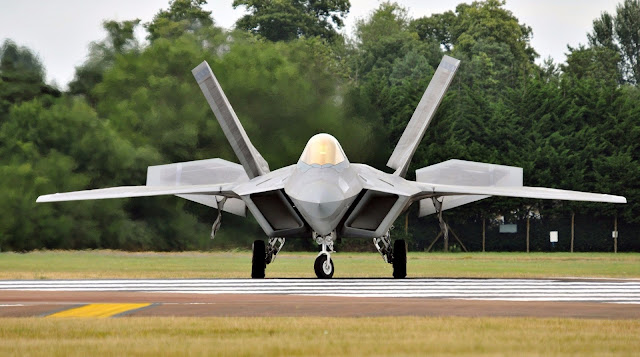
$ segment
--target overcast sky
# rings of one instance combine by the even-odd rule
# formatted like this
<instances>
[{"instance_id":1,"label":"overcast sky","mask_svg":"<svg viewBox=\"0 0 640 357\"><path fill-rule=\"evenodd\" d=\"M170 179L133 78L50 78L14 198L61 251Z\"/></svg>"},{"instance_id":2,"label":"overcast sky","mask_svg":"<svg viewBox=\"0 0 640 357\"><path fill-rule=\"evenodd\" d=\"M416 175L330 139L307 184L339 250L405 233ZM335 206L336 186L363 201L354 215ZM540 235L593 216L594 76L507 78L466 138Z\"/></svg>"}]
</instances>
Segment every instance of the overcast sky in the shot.
<instances>
[{"instance_id":1,"label":"overcast sky","mask_svg":"<svg viewBox=\"0 0 640 357\"><path fill-rule=\"evenodd\" d=\"M104 38L106 34L102 29L102 20L115 20L122 21L138 18L147 23L159 9L168 7L168 0L34 0L28 1L0 0L0 43L8 38L35 51L45 65L48 81L64 86L73 78L75 66L82 64L86 57L89 43ZM585 34L591 30L592 21L604 11L614 14L616 5L623 0L507 0L507 7L519 20L533 28L532 46L540 55L539 61L550 56L557 62L565 62L566 45L576 46L587 41ZM416 18L453 9L464 0L396 0L400 4L409 9L410 16ZM243 8L232 9L232 0L210 0L205 9L211 11L217 25L228 28L244 13ZM351 11L347 18L345 30L349 36L353 31L353 25L356 19L365 17L380 4L380 0L351 0Z\"/></svg>"}]
</instances>

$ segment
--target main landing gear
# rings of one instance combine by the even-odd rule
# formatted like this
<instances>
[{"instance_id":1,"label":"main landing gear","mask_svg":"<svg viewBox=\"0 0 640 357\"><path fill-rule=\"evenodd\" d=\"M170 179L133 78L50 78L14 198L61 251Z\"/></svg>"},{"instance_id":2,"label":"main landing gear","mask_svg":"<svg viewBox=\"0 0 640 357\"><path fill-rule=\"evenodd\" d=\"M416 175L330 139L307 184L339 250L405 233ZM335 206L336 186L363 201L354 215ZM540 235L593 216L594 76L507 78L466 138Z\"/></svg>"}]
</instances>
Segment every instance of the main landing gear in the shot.
<instances>
[{"instance_id":1,"label":"main landing gear","mask_svg":"<svg viewBox=\"0 0 640 357\"><path fill-rule=\"evenodd\" d=\"M407 246L405 241L400 239L395 241L392 248L390 236L390 232L388 230L385 236L373 238L373 242L376 248L382 256L383 260L387 263L392 264L393 268L393 277L397 279L401 279L406 277L407 251Z\"/></svg>"},{"instance_id":2,"label":"main landing gear","mask_svg":"<svg viewBox=\"0 0 640 357\"><path fill-rule=\"evenodd\" d=\"M389 231L384 236L373 239L373 243L382 256L383 260L393 266L393 277L399 279L405 278L407 274L406 266L407 264L407 246L405 241L400 239L395 241L392 246ZM258 240L254 241L252 249L252 267L251 278L265 278L266 265L272 263L283 246L285 242L285 238L269 238L267 244L262 240ZM317 256L314 265L314 270L317 277L321 279L329 279L333 277L334 273L334 264L331 258L331 254L335 253L334 248L334 242L336 238L335 231L325 236L320 235L314 232L312 234L313 239L321 246L321 250Z\"/></svg>"},{"instance_id":3,"label":"main landing gear","mask_svg":"<svg viewBox=\"0 0 640 357\"><path fill-rule=\"evenodd\" d=\"M285 242L285 238L274 237L276 238L269 238L268 242L265 246L265 242L261 240L254 241L252 248L252 267L251 278L264 278L265 276L266 265L272 263L283 246Z\"/></svg>"},{"instance_id":4,"label":"main landing gear","mask_svg":"<svg viewBox=\"0 0 640 357\"><path fill-rule=\"evenodd\" d=\"M326 236L321 236L314 232L312 234L314 239L321 247L321 251L318 255L315 261L314 266L314 270L317 277L321 279L328 279L333 277L334 273L334 266L333 262L331 258L331 253L334 253L333 245L336 235L335 230Z\"/></svg>"}]
</instances>

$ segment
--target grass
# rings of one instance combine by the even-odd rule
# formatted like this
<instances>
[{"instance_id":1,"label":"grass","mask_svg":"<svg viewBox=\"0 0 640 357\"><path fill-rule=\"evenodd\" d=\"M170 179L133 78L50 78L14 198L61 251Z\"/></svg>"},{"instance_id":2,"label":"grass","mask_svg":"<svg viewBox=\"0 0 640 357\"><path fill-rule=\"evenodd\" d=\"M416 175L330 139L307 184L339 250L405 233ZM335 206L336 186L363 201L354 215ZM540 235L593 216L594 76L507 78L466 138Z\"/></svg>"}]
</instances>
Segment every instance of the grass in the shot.
<instances>
[{"instance_id":1,"label":"grass","mask_svg":"<svg viewBox=\"0 0 640 357\"><path fill-rule=\"evenodd\" d=\"M356 318L187 318L155 317L157 318L69 319L14 318L0 320L0 356L40 355L65 356L137 355L141 356L172 355L335 355L346 356L379 355L546 355L572 356L577 355L636 355L640 349L640 320L597 320L513 318L411 317Z\"/></svg>"},{"instance_id":2,"label":"grass","mask_svg":"<svg viewBox=\"0 0 640 357\"><path fill-rule=\"evenodd\" d=\"M234 252L132 253L116 251L99 250L95 251L38 251L24 254L14 253L0 253L0 279L75 279L98 278L249 278L251 257L250 252ZM640 278L640 254L635 253L432 253L410 252L408 256L408 277L491 277L514 278L574 277ZM384 263L377 253L336 253L333 257L336 269L335 277L391 277L392 267ZM267 277L315 277L312 264L317 253L293 253L283 251L272 265L267 266Z\"/></svg>"},{"instance_id":3,"label":"grass","mask_svg":"<svg viewBox=\"0 0 640 357\"><path fill-rule=\"evenodd\" d=\"M359 318L278 317L216 318L165 317L130 317L132 318L90 319L0 318L0 356L45 355L49 356L122 355L156 356L189 355L401 355L554 355L558 356L593 355L637 355L640 350L640 320L610 320L539 318L391 317ZM0 279L153 278L244 278L249 276L251 255L247 252L131 253L104 251L42 251L25 254L0 253ZM408 263L409 277L591 277L640 278L640 254L577 253L410 253ZM334 257L338 277L391 277L391 268L375 253L336 253ZM267 277L314 277L312 266L316 253L282 253L267 270Z\"/></svg>"}]
</instances>

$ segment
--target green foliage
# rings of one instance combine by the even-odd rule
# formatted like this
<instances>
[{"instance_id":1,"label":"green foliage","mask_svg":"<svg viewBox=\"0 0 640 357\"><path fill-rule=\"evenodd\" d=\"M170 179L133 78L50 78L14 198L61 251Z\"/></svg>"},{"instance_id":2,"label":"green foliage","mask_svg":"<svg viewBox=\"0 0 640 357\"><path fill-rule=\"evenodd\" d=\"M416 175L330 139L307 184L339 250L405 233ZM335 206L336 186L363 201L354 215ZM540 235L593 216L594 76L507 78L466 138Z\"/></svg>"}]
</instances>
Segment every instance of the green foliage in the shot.
<instances>
[{"instance_id":1,"label":"green foliage","mask_svg":"<svg viewBox=\"0 0 640 357\"><path fill-rule=\"evenodd\" d=\"M69 93L75 95L82 95L90 101L90 103L95 104L97 100L93 94L93 90L96 85L101 82L105 70L112 66L117 56L127 52L135 52L139 49L139 45L134 35L135 28L139 25L140 20L136 20L119 22L115 21L107 21L103 22L103 27L107 33L107 37L101 41L91 43L88 59L80 66L76 67L76 72L74 78L69 84Z\"/></svg>"},{"instance_id":2,"label":"green foliage","mask_svg":"<svg viewBox=\"0 0 640 357\"><path fill-rule=\"evenodd\" d=\"M640 250L637 242L640 219L640 91L633 78L633 51L637 1L625 0L614 16L605 13L596 20L588 44L568 49L567 63L535 65L536 54L529 44L532 32L497 0L460 4L455 10L413 20L399 4L384 2L367 17L358 21L354 41L337 41L337 31L349 9L349 1L234 1L234 6L246 6L250 13L237 23L238 30L228 33L215 26L210 12L203 10L204 0L174 0L146 26L149 44L139 44L133 35L139 21L105 21L106 38L91 44L88 61L76 68L76 76L65 95L43 82L45 72L37 57L28 49L7 40L0 50L0 212L0 248L20 251L41 248L94 248L176 250L246 247L263 233L253 219L225 215L223 228L212 245L208 232L215 213L210 208L172 197L48 204L35 204L35 197L46 193L145 183L146 166L216 157L237 160L189 70L206 59L208 61L253 143L274 169L295 163L309 137L321 131L337 136L350 160L383 169L444 53L463 60L461 67L412 161L408 179L419 168L453 158L523 167L525 185L610 193L626 196L630 204L618 205L556 201L491 198L445 212L445 217L468 248L480 250L478 240L483 219L489 222L487 248L494 250L523 250L522 238L508 240L497 233L497 216L520 225L531 217L532 250L548 250L548 230L560 230L563 237L568 236L567 219L573 211L581 224L579 250L610 250L610 224L617 216L621 232L621 249ZM395 229L393 237L406 239L413 249L424 249L439 230L432 217L416 219L417 204L395 224L409 229ZM341 243L349 249L362 249L358 240ZM309 241L291 242L298 248L314 247Z\"/></svg>"},{"instance_id":3,"label":"green foliage","mask_svg":"<svg viewBox=\"0 0 640 357\"><path fill-rule=\"evenodd\" d=\"M616 7L616 13L615 17L607 12L603 12L600 17L593 21L593 30L588 36L590 46L596 50L602 48L606 49L617 54L614 58L619 71L618 80L621 83L630 83L640 87L640 0L625 0Z\"/></svg>"},{"instance_id":4,"label":"green foliage","mask_svg":"<svg viewBox=\"0 0 640 357\"><path fill-rule=\"evenodd\" d=\"M169 9L165 10L161 10L156 14L151 22L145 25L149 34L148 39L152 42L160 38L169 38L174 39L179 37L186 33L194 34L213 27L214 22L209 11L204 11L201 7L208 2L205 0L171 0Z\"/></svg>"},{"instance_id":5,"label":"green foliage","mask_svg":"<svg viewBox=\"0 0 640 357\"><path fill-rule=\"evenodd\" d=\"M128 165L132 164L131 147L119 140L116 134L96 118L94 111L81 101L64 99L46 109L38 99L13 107L7 121L0 128L2 173L0 181L0 190L3 212L12 212L0 225L0 236L5 240L3 247L18 250L41 248L55 248L112 247L119 246L123 239L130 237L123 227L130 224L122 212L122 202L116 201L100 204L96 202L83 202L71 205L36 205L34 198L45 193L77 190L120 181Z\"/></svg>"},{"instance_id":6,"label":"green foliage","mask_svg":"<svg viewBox=\"0 0 640 357\"><path fill-rule=\"evenodd\" d=\"M0 125L9 111L11 105L30 100L37 97L56 97L60 96L60 92L55 88L44 83L44 69L40 61L34 53L27 48L19 46L10 40L5 40L0 49Z\"/></svg>"},{"instance_id":7,"label":"green foliage","mask_svg":"<svg viewBox=\"0 0 640 357\"><path fill-rule=\"evenodd\" d=\"M236 28L259 35L270 41L290 41L302 37L319 37L332 42L340 37L336 30L341 28L344 24L343 20L349 11L351 3L347 0L282 0L278 1L264 0L234 0L233 7L245 6L249 13L236 21Z\"/></svg>"}]
</instances>

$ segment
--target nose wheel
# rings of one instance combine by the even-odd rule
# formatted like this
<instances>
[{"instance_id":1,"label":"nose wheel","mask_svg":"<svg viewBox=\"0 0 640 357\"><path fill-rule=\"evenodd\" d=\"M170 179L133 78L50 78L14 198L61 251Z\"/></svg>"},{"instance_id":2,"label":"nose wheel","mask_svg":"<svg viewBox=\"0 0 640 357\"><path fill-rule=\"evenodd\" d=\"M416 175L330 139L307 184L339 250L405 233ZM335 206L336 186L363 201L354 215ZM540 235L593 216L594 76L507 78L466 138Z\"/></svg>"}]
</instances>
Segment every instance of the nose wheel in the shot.
<instances>
[{"instance_id":1,"label":"nose wheel","mask_svg":"<svg viewBox=\"0 0 640 357\"><path fill-rule=\"evenodd\" d=\"M321 253L315 260L314 268L316 276L321 279L328 279L333 277L334 271L334 264L331 258L326 254Z\"/></svg>"}]
</instances>

